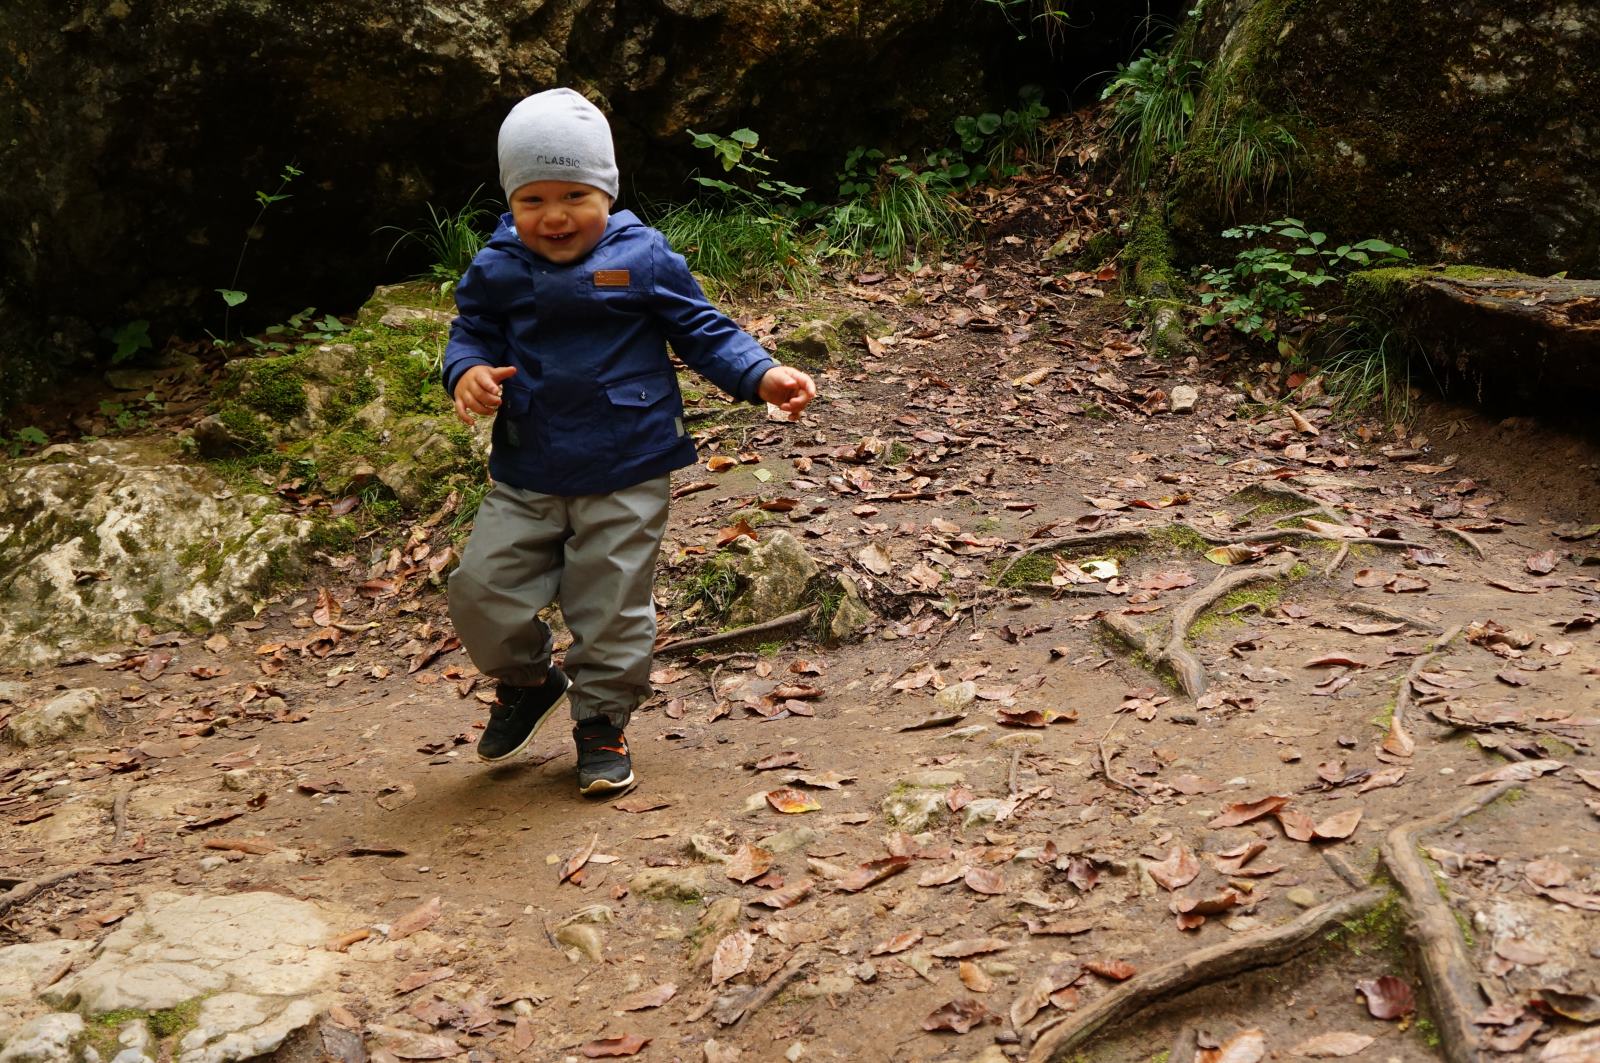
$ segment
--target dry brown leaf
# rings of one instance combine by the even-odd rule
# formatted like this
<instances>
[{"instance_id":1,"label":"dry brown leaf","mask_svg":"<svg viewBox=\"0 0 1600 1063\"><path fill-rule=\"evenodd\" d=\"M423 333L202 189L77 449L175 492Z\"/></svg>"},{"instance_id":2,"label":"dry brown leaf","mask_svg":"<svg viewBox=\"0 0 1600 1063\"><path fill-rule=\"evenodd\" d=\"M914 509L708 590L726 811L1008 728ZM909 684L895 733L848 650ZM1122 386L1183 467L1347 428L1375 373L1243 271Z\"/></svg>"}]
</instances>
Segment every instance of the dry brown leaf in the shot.
<instances>
[{"instance_id":1,"label":"dry brown leaf","mask_svg":"<svg viewBox=\"0 0 1600 1063\"><path fill-rule=\"evenodd\" d=\"M989 938L960 939L945 943L930 950L930 954L939 958L965 958L979 954L1004 950L1011 947L1011 943L1003 939L988 937Z\"/></svg>"},{"instance_id":2,"label":"dry brown leaf","mask_svg":"<svg viewBox=\"0 0 1600 1063\"><path fill-rule=\"evenodd\" d=\"M580 1047L579 1051L586 1058L625 1057L635 1055L650 1043L650 1039L634 1035L621 1036L599 1039L586 1043Z\"/></svg>"},{"instance_id":3,"label":"dry brown leaf","mask_svg":"<svg viewBox=\"0 0 1600 1063\"><path fill-rule=\"evenodd\" d=\"M1290 802L1290 795L1272 795L1253 802L1232 803L1226 806L1223 812L1208 822L1208 827L1215 828L1238 826L1275 812Z\"/></svg>"},{"instance_id":4,"label":"dry brown leaf","mask_svg":"<svg viewBox=\"0 0 1600 1063\"><path fill-rule=\"evenodd\" d=\"M977 964L967 960L962 960L959 964L959 978L966 987L973 992L986 993L993 989L995 983Z\"/></svg>"},{"instance_id":5,"label":"dry brown leaf","mask_svg":"<svg viewBox=\"0 0 1600 1063\"><path fill-rule=\"evenodd\" d=\"M950 1002L937 1009L923 1020L922 1028L928 1031L949 1030L959 1034L966 1033L975 1026L999 1018L980 1002L973 999L959 999Z\"/></svg>"},{"instance_id":6,"label":"dry brown leaf","mask_svg":"<svg viewBox=\"0 0 1600 1063\"><path fill-rule=\"evenodd\" d=\"M1188 884L1199 874L1200 865L1194 854L1180 843L1175 843L1165 860L1147 865L1147 872L1156 883L1170 892Z\"/></svg>"},{"instance_id":7,"label":"dry brown leaf","mask_svg":"<svg viewBox=\"0 0 1600 1063\"><path fill-rule=\"evenodd\" d=\"M750 931L736 931L723 937L719 942L713 954L711 985L716 986L744 972L753 958L757 934Z\"/></svg>"},{"instance_id":8,"label":"dry brown leaf","mask_svg":"<svg viewBox=\"0 0 1600 1063\"><path fill-rule=\"evenodd\" d=\"M1527 781L1548 773L1555 772L1567 766L1565 762L1552 759L1542 759L1510 763L1474 776L1465 781L1470 785L1507 781Z\"/></svg>"},{"instance_id":9,"label":"dry brown leaf","mask_svg":"<svg viewBox=\"0 0 1600 1063\"><path fill-rule=\"evenodd\" d=\"M639 991L624 997L617 1004L617 1010L625 1012L660 1007L673 998L678 990L675 983L668 982L651 988Z\"/></svg>"},{"instance_id":10,"label":"dry brown leaf","mask_svg":"<svg viewBox=\"0 0 1600 1063\"><path fill-rule=\"evenodd\" d=\"M1314 835L1317 840L1342 840L1349 837L1354 832L1362 817L1364 811L1358 807L1328 817L1315 825Z\"/></svg>"},{"instance_id":11,"label":"dry brown leaf","mask_svg":"<svg viewBox=\"0 0 1600 1063\"><path fill-rule=\"evenodd\" d=\"M1137 969L1132 965L1123 961L1113 960L1086 961L1083 965L1086 970L1110 980L1119 982L1124 981L1132 977L1137 973Z\"/></svg>"},{"instance_id":12,"label":"dry brown leaf","mask_svg":"<svg viewBox=\"0 0 1600 1063\"><path fill-rule=\"evenodd\" d=\"M964 873L963 880L968 887L981 894L990 895L1003 895L1008 890L1003 874L988 868L971 867Z\"/></svg>"},{"instance_id":13,"label":"dry brown leaf","mask_svg":"<svg viewBox=\"0 0 1600 1063\"><path fill-rule=\"evenodd\" d=\"M388 935L391 940L407 937L431 926L440 916L442 908L441 897L435 896L403 915L392 926Z\"/></svg>"},{"instance_id":14,"label":"dry brown leaf","mask_svg":"<svg viewBox=\"0 0 1600 1063\"><path fill-rule=\"evenodd\" d=\"M1359 981L1354 987L1365 996L1369 1013L1379 1019L1397 1019L1413 1012L1416 1006L1414 991L1405 981L1390 975L1384 975L1376 979Z\"/></svg>"},{"instance_id":15,"label":"dry brown leaf","mask_svg":"<svg viewBox=\"0 0 1600 1063\"><path fill-rule=\"evenodd\" d=\"M1082 975L1082 967L1071 962L1056 965L1048 969L1032 983L1012 1002L1009 1011L1013 1029L1021 1031L1026 1024L1034 1019L1054 995L1068 987Z\"/></svg>"},{"instance_id":16,"label":"dry brown leaf","mask_svg":"<svg viewBox=\"0 0 1600 1063\"><path fill-rule=\"evenodd\" d=\"M912 858L905 856L892 856L860 864L856 871L851 872L837 882L837 888L846 892L858 892L904 870L912 864Z\"/></svg>"},{"instance_id":17,"label":"dry brown leaf","mask_svg":"<svg viewBox=\"0 0 1600 1063\"><path fill-rule=\"evenodd\" d=\"M748 844L740 846L725 865L724 872L729 879L742 883L747 883L769 871L773 862L773 854L767 850Z\"/></svg>"},{"instance_id":18,"label":"dry brown leaf","mask_svg":"<svg viewBox=\"0 0 1600 1063\"><path fill-rule=\"evenodd\" d=\"M558 880L558 884L569 880L585 866L593 855L599 837L595 833L585 848L570 857L564 866Z\"/></svg>"},{"instance_id":19,"label":"dry brown leaf","mask_svg":"<svg viewBox=\"0 0 1600 1063\"><path fill-rule=\"evenodd\" d=\"M1265 1033L1259 1029L1249 1029L1240 1032L1216 1049L1201 1049L1196 1056L1196 1063L1259 1063L1266 1051Z\"/></svg>"},{"instance_id":20,"label":"dry brown leaf","mask_svg":"<svg viewBox=\"0 0 1600 1063\"><path fill-rule=\"evenodd\" d=\"M814 883L809 877L771 891L753 899L750 903L776 910L786 910L794 906L811 893Z\"/></svg>"},{"instance_id":21,"label":"dry brown leaf","mask_svg":"<svg viewBox=\"0 0 1600 1063\"><path fill-rule=\"evenodd\" d=\"M1374 1042L1375 1038L1370 1036L1351 1032L1331 1032L1314 1037L1302 1042L1290 1050L1292 1054L1314 1058L1341 1058L1354 1055L1362 1051Z\"/></svg>"},{"instance_id":22,"label":"dry brown leaf","mask_svg":"<svg viewBox=\"0 0 1600 1063\"><path fill-rule=\"evenodd\" d=\"M870 956L889 955L901 952L922 940L923 932L919 929L913 929L896 935L872 947L869 952Z\"/></svg>"},{"instance_id":23,"label":"dry brown leaf","mask_svg":"<svg viewBox=\"0 0 1600 1063\"><path fill-rule=\"evenodd\" d=\"M820 810L822 806L813 797L791 788L780 788L766 793L766 800L777 811L788 814L796 814Z\"/></svg>"}]
</instances>

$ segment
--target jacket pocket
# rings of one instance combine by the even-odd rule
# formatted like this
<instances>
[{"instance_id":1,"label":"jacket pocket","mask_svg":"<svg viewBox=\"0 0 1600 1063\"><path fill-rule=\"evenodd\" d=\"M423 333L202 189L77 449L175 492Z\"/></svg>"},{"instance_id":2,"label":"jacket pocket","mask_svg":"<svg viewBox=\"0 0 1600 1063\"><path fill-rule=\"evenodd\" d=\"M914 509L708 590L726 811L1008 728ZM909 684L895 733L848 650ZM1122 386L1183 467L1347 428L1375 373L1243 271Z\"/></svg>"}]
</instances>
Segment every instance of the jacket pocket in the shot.
<instances>
[{"instance_id":1,"label":"jacket pocket","mask_svg":"<svg viewBox=\"0 0 1600 1063\"><path fill-rule=\"evenodd\" d=\"M530 442L528 418L532 403L532 392L528 389L510 381L502 385L501 404L496 412L492 435L495 443L502 443L511 448L520 448Z\"/></svg>"},{"instance_id":2,"label":"jacket pocket","mask_svg":"<svg viewBox=\"0 0 1600 1063\"><path fill-rule=\"evenodd\" d=\"M682 433L679 420L681 409L675 373L668 371L653 373L603 385L606 397L611 407L619 451L622 455L645 453L666 448L676 444Z\"/></svg>"}]
</instances>

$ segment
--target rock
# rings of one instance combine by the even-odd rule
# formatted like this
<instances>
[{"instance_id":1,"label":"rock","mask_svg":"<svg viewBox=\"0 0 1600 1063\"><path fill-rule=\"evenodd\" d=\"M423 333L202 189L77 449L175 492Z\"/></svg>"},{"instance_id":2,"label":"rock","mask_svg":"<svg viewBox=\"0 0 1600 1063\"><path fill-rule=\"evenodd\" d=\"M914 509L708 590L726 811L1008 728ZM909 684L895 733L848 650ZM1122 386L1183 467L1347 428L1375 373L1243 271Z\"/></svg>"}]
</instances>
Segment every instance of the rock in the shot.
<instances>
[{"instance_id":1,"label":"rock","mask_svg":"<svg viewBox=\"0 0 1600 1063\"><path fill-rule=\"evenodd\" d=\"M95 688L68 690L40 707L21 711L9 721L5 734L10 741L27 748L43 745L71 734L87 732L99 733L104 730L98 713L107 700L104 692Z\"/></svg>"},{"instance_id":2,"label":"rock","mask_svg":"<svg viewBox=\"0 0 1600 1063\"><path fill-rule=\"evenodd\" d=\"M822 319L811 319L798 324L779 340L778 354L784 362L811 369L822 369L834 364L836 357L844 348L838 329L832 322Z\"/></svg>"},{"instance_id":3,"label":"rock","mask_svg":"<svg viewBox=\"0 0 1600 1063\"><path fill-rule=\"evenodd\" d=\"M858 988L859 983L851 974L844 972L833 972L819 975L815 979L800 983L794 990L796 998L806 1000L845 997Z\"/></svg>"},{"instance_id":4,"label":"rock","mask_svg":"<svg viewBox=\"0 0 1600 1063\"><path fill-rule=\"evenodd\" d=\"M7 236L0 268L13 303L44 316L82 314L99 325L120 326L132 312L168 320L221 310L213 288L229 280L243 244L250 250L239 283L250 299L233 314L233 328L277 322L309 303L335 309L356 306L382 271L392 239L371 238L382 226L426 226L429 203L449 212L467 203L484 174L463 160L490 158L499 121L518 97L558 84L593 86L610 115L626 188L655 199L681 195L683 172L711 161L690 146L687 130L757 129L785 178L820 187L833 177L848 145L928 146L947 134L953 117L985 111L984 74L1000 53L1020 48L1003 12L962 0L865 5L837 2L765 5L716 0L533 2L505 11L468 4L391 4L360 0L309 10L294 0L224 0L198 5L115 2L71 9L37 3L0 5L0 35L19 58L0 102L4 172L31 175L0 190ZM96 169L108 152L119 158L126 192L74 232L66 204L101 198ZM256 189L294 196L269 208L257 240L246 235ZM82 120L73 99L97 99L90 135L66 136ZM328 79L323 64L330 55L361 57L342 78ZM291 159L302 173L282 183L282 164ZM480 194L500 210L498 186ZM73 276L70 294L56 279Z\"/></svg>"},{"instance_id":5,"label":"rock","mask_svg":"<svg viewBox=\"0 0 1600 1063\"><path fill-rule=\"evenodd\" d=\"M843 642L853 638L871 624L875 617L872 611L864 602L854 581L841 573L836 581L840 596L828 624L829 638L836 642Z\"/></svg>"},{"instance_id":6,"label":"rock","mask_svg":"<svg viewBox=\"0 0 1600 1063\"><path fill-rule=\"evenodd\" d=\"M729 609L728 624L737 627L760 623L796 610L803 605L810 581L819 574L819 567L794 537L785 531L777 531L734 564L742 588Z\"/></svg>"},{"instance_id":7,"label":"rock","mask_svg":"<svg viewBox=\"0 0 1600 1063\"><path fill-rule=\"evenodd\" d=\"M635 896L643 899L679 902L694 902L699 900L707 889L707 882L704 872L696 867L677 868L663 867L659 868L647 868L635 874L629 881L630 892Z\"/></svg>"},{"instance_id":8,"label":"rock","mask_svg":"<svg viewBox=\"0 0 1600 1063\"><path fill-rule=\"evenodd\" d=\"M133 640L141 625L182 629L207 628L249 612L251 603L273 579L294 568L311 525L279 511L272 497L234 494L208 470L178 463L163 443L101 440L72 455L22 460L0 472L0 528L10 531L0 542L0 641L12 666L52 665L67 652Z\"/></svg>"},{"instance_id":9,"label":"rock","mask_svg":"<svg viewBox=\"0 0 1600 1063\"><path fill-rule=\"evenodd\" d=\"M950 769L929 769L908 774L897 780L897 785L904 787L931 788L945 789L965 782L965 776L961 771Z\"/></svg>"},{"instance_id":10,"label":"rock","mask_svg":"<svg viewBox=\"0 0 1600 1063\"><path fill-rule=\"evenodd\" d=\"M1285 895L1290 902L1301 908L1311 908L1317 903L1315 892L1305 887L1296 887L1287 891Z\"/></svg>"},{"instance_id":11,"label":"rock","mask_svg":"<svg viewBox=\"0 0 1600 1063\"><path fill-rule=\"evenodd\" d=\"M238 994L262 998L266 1024L275 1035L283 1012L298 1000L314 1000L330 985L344 957L320 948L333 931L316 905L273 893L254 892L212 897L155 893L101 942L97 956L87 968L44 991L41 998L54 1005L73 1007L90 1016L125 1009L143 1011L164 1010L205 995ZM216 1037L206 1037L206 1053L235 1033L254 1044L249 1030L215 1028Z\"/></svg>"},{"instance_id":12,"label":"rock","mask_svg":"<svg viewBox=\"0 0 1600 1063\"><path fill-rule=\"evenodd\" d=\"M725 863L729 861L731 855L726 852L712 839L702 834L692 834L685 845L685 849L690 855L705 861L715 863Z\"/></svg>"},{"instance_id":13,"label":"rock","mask_svg":"<svg viewBox=\"0 0 1600 1063\"><path fill-rule=\"evenodd\" d=\"M405 306L396 306L383 313L379 323L386 327L394 329L403 329L419 322L448 324L455 319L456 313L448 311Z\"/></svg>"},{"instance_id":14,"label":"rock","mask_svg":"<svg viewBox=\"0 0 1600 1063\"><path fill-rule=\"evenodd\" d=\"M971 801L961 810L963 815L963 829L969 829L987 823L993 823L1002 811L1011 803L1007 800L995 798L978 798Z\"/></svg>"},{"instance_id":15,"label":"rock","mask_svg":"<svg viewBox=\"0 0 1600 1063\"><path fill-rule=\"evenodd\" d=\"M58 940L54 941L26 943L0 948L0 1016L4 1015L4 1005L32 1000L36 984L60 968L62 964L75 962L93 949L93 942L81 940Z\"/></svg>"},{"instance_id":16,"label":"rock","mask_svg":"<svg viewBox=\"0 0 1600 1063\"><path fill-rule=\"evenodd\" d=\"M881 809L888 825L911 834L920 833L943 818L946 811L945 795L943 791L930 789L906 788L891 792L882 802Z\"/></svg>"},{"instance_id":17,"label":"rock","mask_svg":"<svg viewBox=\"0 0 1600 1063\"><path fill-rule=\"evenodd\" d=\"M826 838L826 834L807 827L792 827L774 833L758 840L759 847L778 855L802 849Z\"/></svg>"},{"instance_id":18,"label":"rock","mask_svg":"<svg viewBox=\"0 0 1600 1063\"><path fill-rule=\"evenodd\" d=\"M722 938L737 928L742 920L742 903L739 897L722 897L713 902L698 920L695 930L695 937L699 943L690 963L691 969L698 970L710 964L714 957L716 948Z\"/></svg>"},{"instance_id":19,"label":"rock","mask_svg":"<svg viewBox=\"0 0 1600 1063\"><path fill-rule=\"evenodd\" d=\"M1363 0L1329 0L1308 6L1241 0L1203 6L1195 33L1195 58L1207 63L1208 83L1226 86L1224 99L1200 101L1197 112L1215 112L1214 134L1192 129L1175 163L1171 215L1180 237L1210 261L1229 261L1243 242L1216 238L1228 226L1284 216L1289 182L1281 179L1265 204L1258 188L1229 198L1218 190L1218 151L1247 128L1263 146L1288 129L1300 144L1282 170L1292 170L1293 215L1328 234L1330 245L1378 236L1408 248L1414 261L1483 261L1542 276L1565 270L1584 278L1600 272L1600 109L1589 106L1600 71L1600 6L1561 0L1525 0L1514 7L1442 5L1378 10Z\"/></svg>"},{"instance_id":20,"label":"rock","mask_svg":"<svg viewBox=\"0 0 1600 1063\"><path fill-rule=\"evenodd\" d=\"M256 445L250 436L238 432L216 414L203 417L192 429L192 435L198 454L203 457L212 459L234 457L250 453Z\"/></svg>"},{"instance_id":21,"label":"rock","mask_svg":"<svg viewBox=\"0 0 1600 1063\"><path fill-rule=\"evenodd\" d=\"M29 696L29 687L25 684L17 681L5 680L0 680L0 703L20 704Z\"/></svg>"},{"instance_id":22,"label":"rock","mask_svg":"<svg viewBox=\"0 0 1600 1063\"><path fill-rule=\"evenodd\" d=\"M221 778L221 788L226 791L239 792L252 792L257 790L265 783L261 768L250 767L231 769L222 773Z\"/></svg>"},{"instance_id":23,"label":"rock","mask_svg":"<svg viewBox=\"0 0 1600 1063\"><path fill-rule=\"evenodd\" d=\"M49 1013L35 1018L23 1024L6 1042L0 1053L0 1063L73 1063L73 1041L85 1032L86 1025L82 1016L75 1013Z\"/></svg>"},{"instance_id":24,"label":"rock","mask_svg":"<svg viewBox=\"0 0 1600 1063\"><path fill-rule=\"evenodd\" d=\"M596 926L579 924L562 927L555 932L556 942L574 948L581 954L593 962L598 963L603 961L603 935Z\"/></svg>"},{"instance_id":25,"label":"rock","mask_svg":"<svg viewBox=\"0 0 1600 1063\"><path fill-rule=\"evenodd\" d=\"M974 681L964 681L947 687L936 694L934 699L940 708L951 713L963 712L977 697L977 689Z\"/></svg>"},{"instance_id":26,"label":"rock","mask_svg":"<svg viewBox=\"0 0 1600 1063\"><path fill-rule=\"evenodd\" d=\"M1169 400L1172 413L1192 413L1199 397L1197 389L1188 385L1177 385L1172 389Z\"/></svg>"}]
</instances>

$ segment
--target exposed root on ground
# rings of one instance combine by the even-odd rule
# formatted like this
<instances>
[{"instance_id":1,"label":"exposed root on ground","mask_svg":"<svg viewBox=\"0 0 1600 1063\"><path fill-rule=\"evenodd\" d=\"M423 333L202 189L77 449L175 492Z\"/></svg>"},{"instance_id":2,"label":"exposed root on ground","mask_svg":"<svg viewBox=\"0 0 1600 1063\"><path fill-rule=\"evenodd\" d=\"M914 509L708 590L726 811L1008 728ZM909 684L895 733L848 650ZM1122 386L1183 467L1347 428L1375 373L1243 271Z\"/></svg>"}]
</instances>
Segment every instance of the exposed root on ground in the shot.
<instances>
[{"instance_id":1,"label":"exposed root on ground","mask_svg":"<svg viewBox=\"0 0 1600 1063\"><path fill-rule=\"evenodd\" d=\"M1405 735L1406 715L1414 702L1413 682L1425 669L1427 665L1447 651L1450 644L1461 632L1463 626L1457 623L1432 644L1428 652L1417 657L1403 678L1397 691L1390 722L1390 735Z\"/></svg>"},{"instance_id":2,"label":"exposed root on ground","mask_svg":"<svg viewBox=\"0 0 1600 1063\"><path fill-rule=\"evenodd\" d=\"M1454 916L1418 852L1423 834L1450 828L1517 787L1513 782L1486 789L1455 809L1435 817L1398 826L1388 833L1381 848L1381 861L1398 889L1398 896L1383 888L1368 889L1310 909L1286 925L1251 932L1207 948L1128 980L1081 1012L1076 1012L1037 1032L1028 1063L1061 1063L1101 1030L1127 1021L1157 1003L1254 969L1282 964L1323 943L1327 933L1395 898L1405 914L1407 931L1415 947L1421 980L1432 1004L1432 1016L1447 1063L1475 1063L1479 1058L1478 1035L1472 1019L1489 1003L1476 978ZM1348 882L1356 877L1351 868L1332 865Z\"/></svg>"},{"instance_id":3,"label":"exposed root on ground","mask_svg":"<svg viewBox=\"0 0 1600 1063\"><path fill-rule=\"evenodd\" d=\"M1381 605L1357 601L1340 602L1342 607L1352 612L1405 624L1427 634L1437 634L1443 630L1439 626L1404 613Z\"/></svg>"},{"instance_id":4,"label":"exposed root on ground","mask_svg":"<svg viewBox=\"0 0 1600 1063\"><path fill-rule=\"evenodd\" d=\"M1385 838L1380 857L1400 890L1409 919L1407 928L1415 947L1423 981L1433 1004L1433 1018L1448 1063L1475 1063L1479 1058L1477 1029L1472 1021L1488 1002L1482 994L1453 913L1437 887L1433 874L1419 855L1419 840L1424 833L1449 828L1517 787L1515 783L1503 783L1490 788L1454 810L1429 819L1395 827Z\"/></svg>"},{"instance_id":5,"label":"exposed root on ground","mask_svg":"<svg viewBox=\"0 0 1600 1063\"><path fill-rule=\"evenodd\" d=\"M1164 642L1160 635L1142 627L1125 614L1110 612L1100 615L1101 623L1148 659L1153 668L1165 667L1174 675L1185 694L1192 699L1204 693L1208 683L1205 669L1187 645L1189 629L1205 609L1237 588L1250 583L1285 579L1299 559L1293 555L1288 555L1276 563L1260 568L1245 568L1224 572L1203 589L1187 598L1174 612L1170 629Z\"/></svg>"},{"instance_id":6,"label":"exposed root on ground","mask_svg":"<svg viewBox=\"0 0 1600 1063\"><path fill-rule=\"evenodd\" d=\"M680 640L657 647L653 652L656 657L671 656L700 649L721 645L732 641L785 629L809 621L815 616L818 607L813 605L758 624L732 629L701 637Z\"/></svg>"},{"instance_id":7,"label":"exposed root on ground","mask_svg":"<svg viewBox=\"0 0 1600 1063\"><path fill-rule=\"evenodd\" d=\"M1285 926L1252 931L1216 945L1194 951L1177 960L1129 979L1082 1011L1068 1015L1057 1024L1038 1033L1027 1063L1054 1063L1068 1058L1094 1034L1110 1025L1122 1023L1147 1008L1166 999L1257 968L1280 965L1322 944L1326 934L1344 923L1361 917L1392 896L1386 889L1374 888L1313 907Z\"/></svg>"},{"instance_id":8,"label":"exposed root on ground","mask_svg":"<svg viewBox=\"0 0 1600 1063\"><path fill-rule=\"evenodd\" d=\"M82 873L88 869L80 867L60 871L17 883L4 893L0 893L0 915L12 907L30 899L36 893Z\"/></svg>"}]
</instances>

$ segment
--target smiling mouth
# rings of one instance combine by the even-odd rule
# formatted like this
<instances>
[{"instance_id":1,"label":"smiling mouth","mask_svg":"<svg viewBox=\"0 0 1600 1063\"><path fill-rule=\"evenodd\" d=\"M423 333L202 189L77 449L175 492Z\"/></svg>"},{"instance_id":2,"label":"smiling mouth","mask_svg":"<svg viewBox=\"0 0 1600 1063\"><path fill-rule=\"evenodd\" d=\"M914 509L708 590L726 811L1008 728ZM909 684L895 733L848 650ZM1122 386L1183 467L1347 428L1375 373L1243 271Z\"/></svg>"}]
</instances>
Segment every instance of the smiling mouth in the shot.
<instances>
[{"instance_id":1,"label":"smiling mouth","mask_svg":"<svg viewBox=\"0 0 1600 1063\"><path fill-rule=\"evenodd\" d=\"M562 242L567 240L576 235L575 231L557 234L547 234L542 236L541 239L552 242Z\"/></svg>"}]
</instances>

